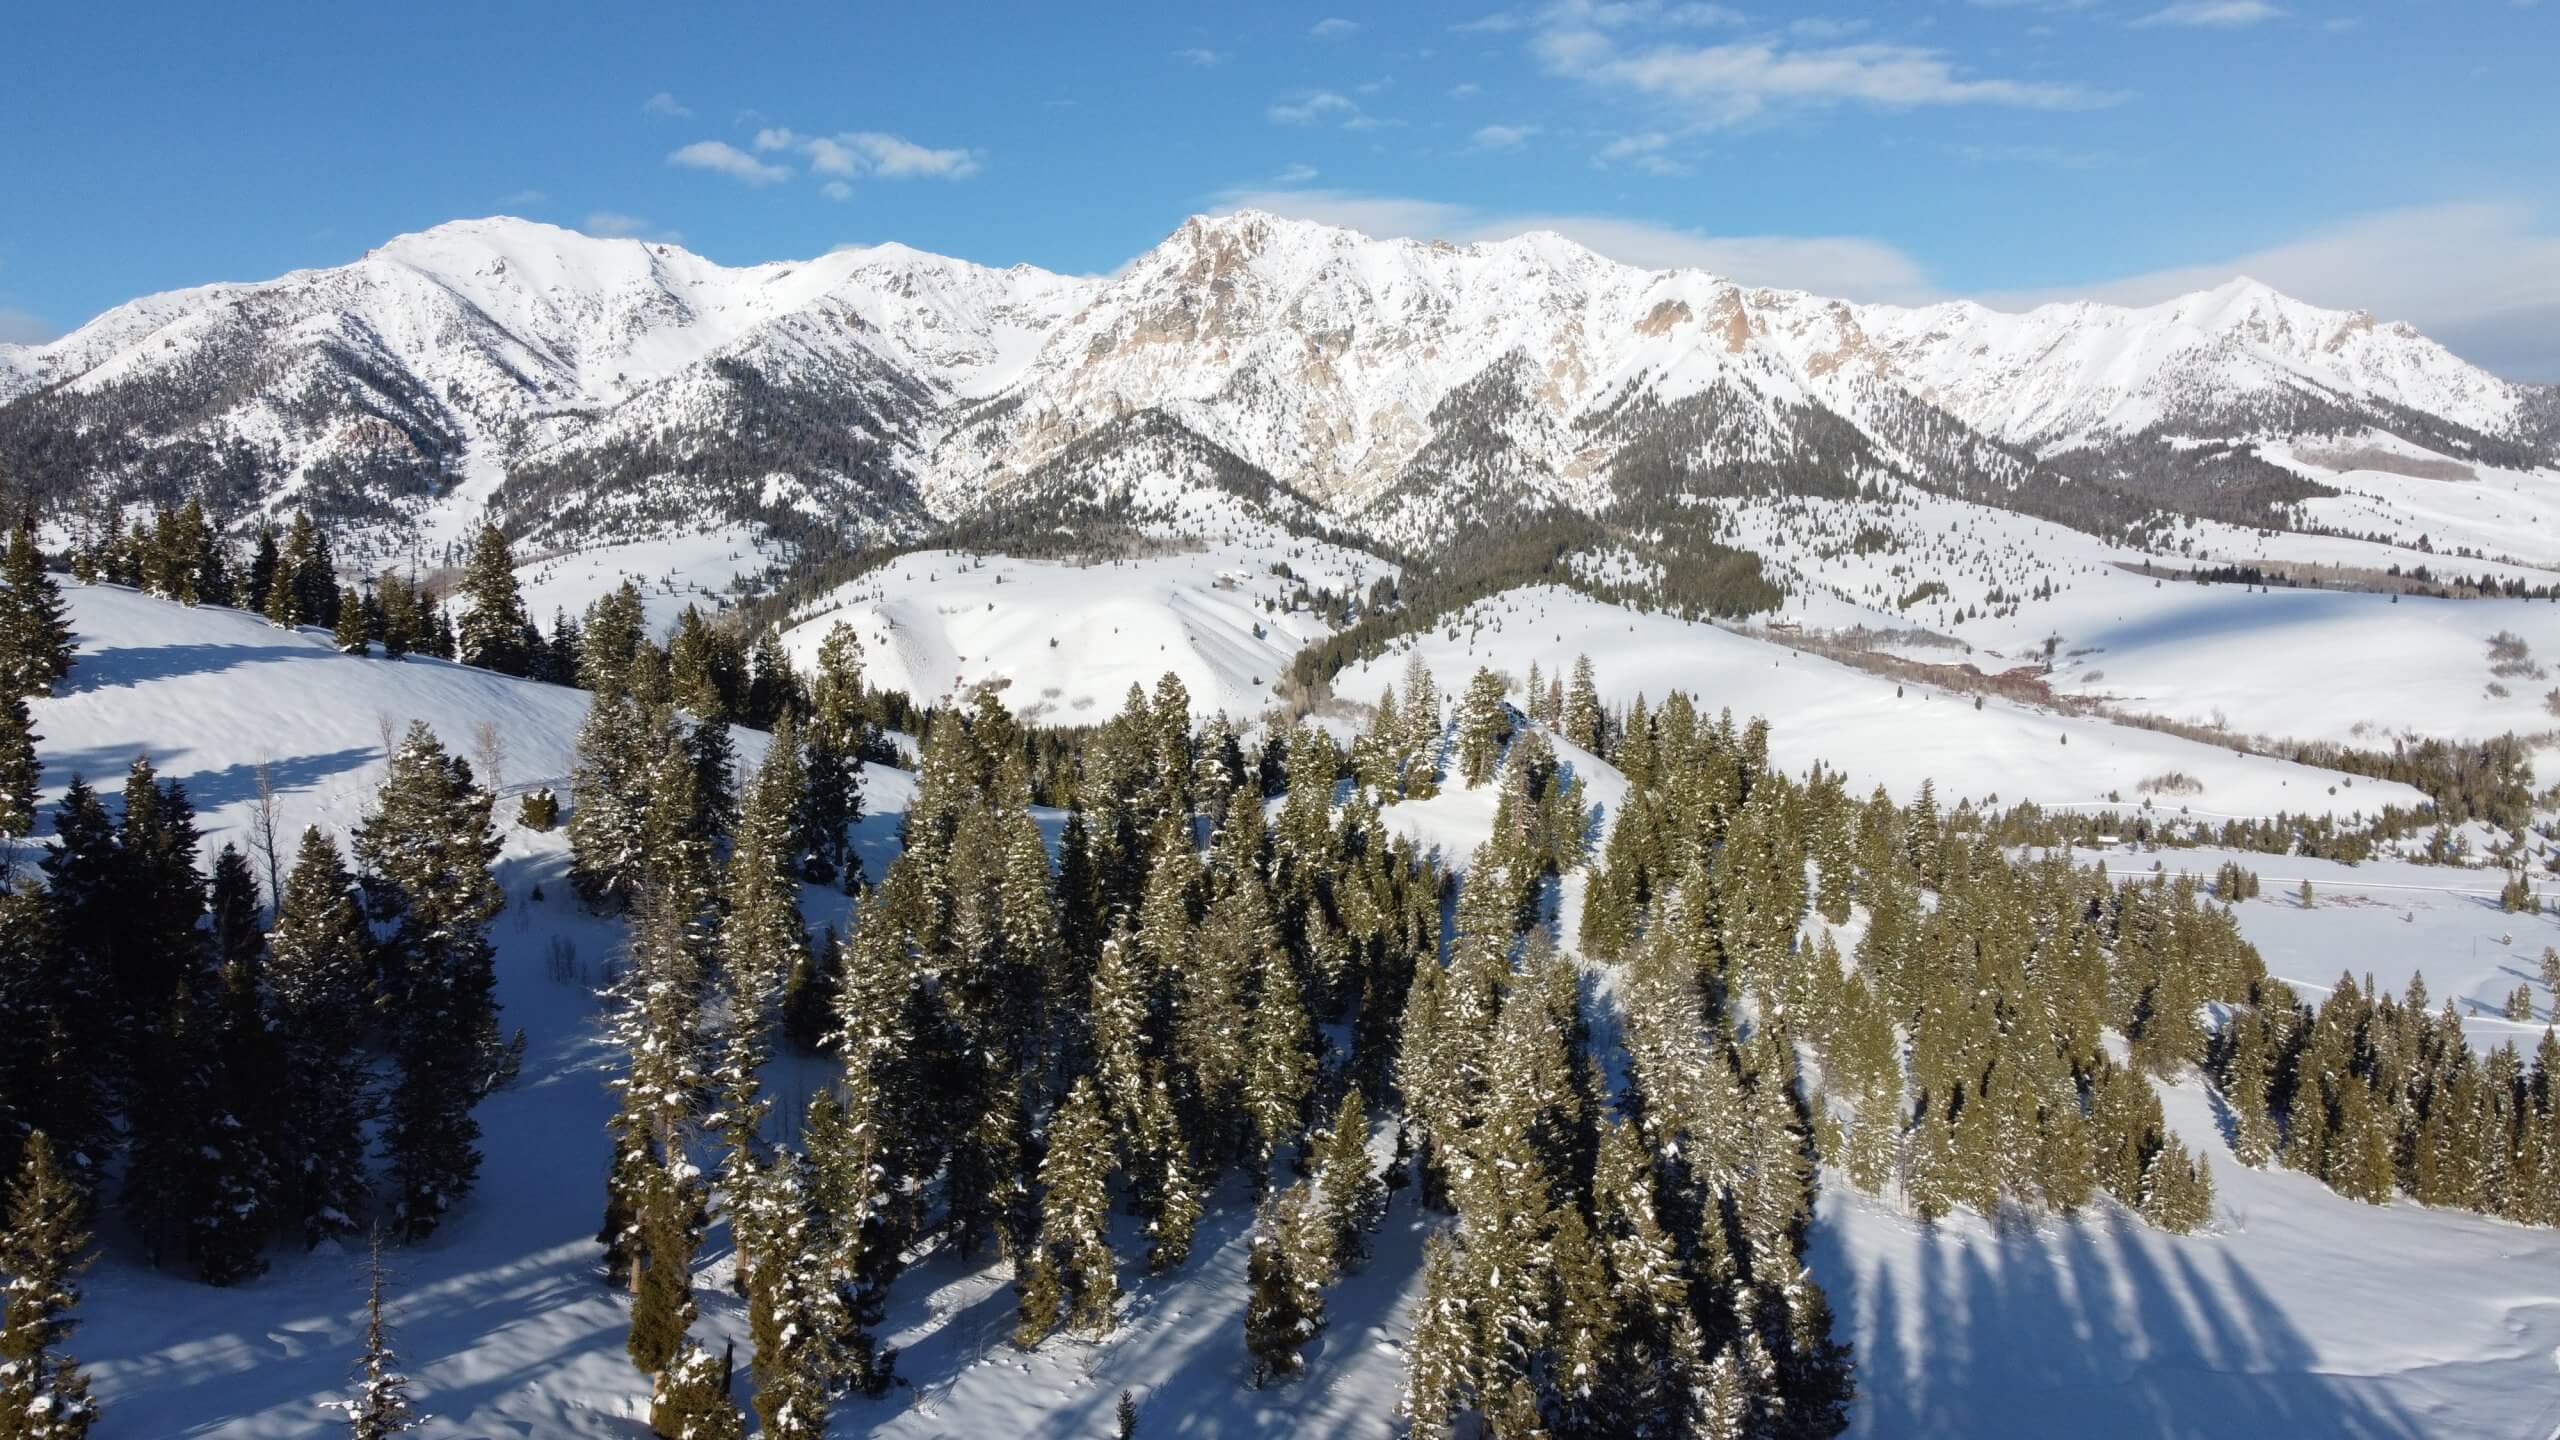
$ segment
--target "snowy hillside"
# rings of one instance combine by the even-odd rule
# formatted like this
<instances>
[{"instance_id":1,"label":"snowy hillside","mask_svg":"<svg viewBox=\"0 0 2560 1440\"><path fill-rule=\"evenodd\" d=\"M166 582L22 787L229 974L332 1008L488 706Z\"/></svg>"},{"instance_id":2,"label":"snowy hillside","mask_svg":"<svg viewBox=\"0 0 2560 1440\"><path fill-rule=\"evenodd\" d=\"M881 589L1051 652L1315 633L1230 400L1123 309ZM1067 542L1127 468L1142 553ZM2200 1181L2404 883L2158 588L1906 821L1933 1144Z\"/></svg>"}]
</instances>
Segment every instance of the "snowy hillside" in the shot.
<instances>
[{"instance_id":1,"label":"snowy hillside","mask_svg":"<svg viewBox=\"0 0 2560 1440\"><path fill-rule=\"evenodd\" d=\"M2548 1359L2560 1336L2554 1232L2411 1204L2360 1205L2291 1170L2244 1168L2228 1155L2224 1099L2193 1073L2161 1088L2171 1129L2212 1161L2217 1201L2201 1234L2169 1235L2106 1201L2071 1219L1956 1215L1930 1226L1826 1173L1808 1256L1857 1359L1853 1435L2221 1434L2222 1421L2273 1436L2538 1434L2552 1422ZM622 1349L629 1301L597 1281L595 1231L612 1065L592 987L620 948L619 924L583 915L568 896L564 839L509 827L497 871L509 900L497 930L502 1023L529 1033L524 1076L480 1107L488 1158L479 1193L433 1240L393 1252L393 1322L432 1437L629 1437L642 1432L647 1399ZM1066 1337L1016 1351L1008 1266L937 1256L900 1279L880 1334L899 1348L902 1384L884 1399L839 1402L832 1435L1101 1434L1124 1388L1171 1434L1387 1434L1413 1336L1424 1236L1447 1225L1396 1196L1368 1270L1337 1285L1303 1382L1247 1389L1238 1339L1248 1287L1249 1199L1234 1178L1213 1200L1189 1264L1167 1277L1127 1269L1119 1329L1106 1343ZM105 779L143 752L198 800L211 846L243 837L257 764L270 762L288 826L356 824L380 772L380 724L422 719L462 750L485 721L505 736L507 789L564 781L586 696L427 660L357 659L247 617L93 586L68 593L82 652L63 694L34 704L51 795L77 770ZM1453 689L1473 667L1594 656L1603 686L1623 697L1684 685L1744 716L1767 713L1782 769L1824 760L1865 783L2065 801L2160 766L2205 776L2207 806L2316 808L2321 776L2175 741L1919 694L1758 641L1544 594L1509 594L1420 647ZM339 1424L319 1403L343 1395L362 1317L353 1255L278 1251L269 1273L229 1291L142 1269L110 1226L110 1259L89 1277L78 1346L110 1419L99 1434L316 1438ZM2498 916L2459 870L2176 851L2109 858L2128 873L2153 861L2201 877L2231 858L2262 871L2268 893L2236 909L2272 972L2316 999L2341 967L2397 988L2417 969L2465 1005L2474 1043L2533 1042L2547 1010L2525 1025L2487 1014L2560 933L2560 917ZM1194 616L1198 631L1158 642L1223 684L1232 620L1183 608L1218 604L1257 617L1268 574L1219 591L1213 557L1159 557L1113 573L917 554L954 613L899 624L982 645L971 625L1027 626L1046 615L1082 644L1116 592L1153 595L1136 609ZM1460 859L1490 833L1494 786L1389 807L1384 823ZM910 777L871 768L860 848L875 878L894 855ZM718 1232L695 1279L704 1336L747 1338ZM1604 761L1561 742L1557 751L1607 814L1623 806L1628 781ZM768 1077L790 1108L828 1079L825 1064L786 1059ZM1050 679L1114 699L1117 673L1085 683L1074 660L1017 679L1009 700ZM1593 966L1601 1021L1626 1001L1615 966ZM802 897L811 924L841 922L843 898L814 888ZM896 630L866 639L882 665L912 661ZM1133 1256L1145 1240L1123 1216L1114 1245ZM2356 804L2407 797L2364 781ZM900 611L865 601L847 613L887 621ZM1585 876L1565 882L1571 935Z\"/></svg>"},{"instance_id":2,"label":"snowy hillside","mask_svg":"<svg viewBox=\"0 0 2560 1440\"><path fill-rule=\"evenodd\" d=\"M1367 703L1419 654L1448 693L1459 691L1479 667L1492 667L1518 688L1533 663L1547 676L1562 676L1581 655L1591 658L1603 699L1621 705L1684 688L1704 709L1771 719L1773 761L1799 775L1819 761L1844 772L1860 795L1878 785L1905 796L1930 779L1949 804L1962 797L1995 806L2031 802L2047 808L2141 807L2147 799L2165 811L2215 818L2293 813L2375 816L2384 806L2417 807L2427 799L2410 787L2348 776L1992 697L1977 711L1972 695L1865 673L1767 639L1658 615L1639 615L1559 589L1510 591L1470 607L1427 636L1337 676L1335 690L1344 699ZM2199 788L2153 798L2142 782L2173 774L2189 776Z\"/></svg>"}]
</instances>

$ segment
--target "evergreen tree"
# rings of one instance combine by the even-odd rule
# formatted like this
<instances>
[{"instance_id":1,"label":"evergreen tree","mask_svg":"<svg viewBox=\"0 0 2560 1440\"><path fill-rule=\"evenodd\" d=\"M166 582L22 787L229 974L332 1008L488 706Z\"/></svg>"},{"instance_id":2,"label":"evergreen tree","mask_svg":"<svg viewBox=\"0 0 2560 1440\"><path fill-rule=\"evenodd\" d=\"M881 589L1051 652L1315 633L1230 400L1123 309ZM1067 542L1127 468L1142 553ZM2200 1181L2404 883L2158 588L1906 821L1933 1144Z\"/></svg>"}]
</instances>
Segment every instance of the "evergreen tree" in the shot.
<instances>
[{"instance_id":1,"label":"evergreen tree","mask_svg":"<svg viewBox=\"0 0 2560 1440\"><path fill-rule=\"evenodd\" d=\"M1476 788L1491 780L1512 727L1502 679L1489 669L1480 668L1470 683L1460 706L1457 728L1457 753L1459 769L1468 788Z\"/></svg>"},{"instance_id":2,"label":"evergreen tree","mask_svg":"<svg viewBox=\"0 0 2560 1440\"><path fill-rule=\"evenodd\" d=\"M457 634L457 658L462 663L517 676L529 674L531 657L525 651L524 636L528 623L517 584L511 548L504 534L493 525L484 523L476 536L458 591L466 607Z\"/></svg>"},{"instance_id":3,"label":"evergreen tree","mask_svg":"<svg viewBox=\"0 0 2560 1440\"><path fill-rule=\"evenodd\" d=\"M1118 1289L1108 1234L1111 1133L1091 1077L1079 1077L1053 1121L1039 1175L1044 1194L1039 1237L1022 1282L1024 1304L1016 1342L1033 1346L1061 1317L1088 1336L1101 1337L1113 1329Z\"/></svg>"},{"instance_id":4,"label":"evergreen tree","mask_svg":"<svg viewBox=\"0 0 2560 1440\"><path fill-rule=\"evenodd\" d=\"M650 1424L653 1433L669 1440L745 1440L745 1423L729 1393L728 1370L724 1361L696 1342L686 1339L656 1376L652 1392Z\"/></svg>"},{"instance_id":5,"label":"evergreen tree","mask_svg":"<svg viewBox=\"0 0 2560 1440\"><path fill-rule=\"evenodd\" d=\"M1369 1259L1371 1234L1383 1220L1388 1196L1367 1155L1369 1128L1361 1095L1357 1087L1346 1090L1335 1112L1333 1124L1316 1146L1315 1181L1326 1223L1332 1228L1332 1251L1340 1265L1356 1270Z\"/></svg>"},{"instance_id":6,"label":"evergreen tree","mask_svg":"<svg viewBox=\"0 0 2560 1440\"><path fill-rule=\"evenodd\" d=\"M354 1440L376 1440L413 1431L424 1417L415 1412L408 1398L409 1378L399 1370L398 1361L391 1348L384 1310L385 1273L378 1234L369 1255L367 1313L364 1353L358 1365L355 1397L332 1405L348 1414Z\"/></svg>"},{"instance_id":7,"label":"evergreen tree","mask_svg":"<svg viewBox=\"0 0 2560 1440\"><path fill-rule=\"evenodd\" d=\"M0 845L10 838L32 833L41 773L35 744L42 737L33 730L32 718L22 697L12 692L0 694Z\"/></svg>"},{"instance_id":8,"label":"evergreen tree","mask_svg":"<svg viewBox=\"0 0 2560 1440\"><path fill-rule=\"evenodd\" d=\"M1324 1328L1321 1277L1310 1263L1307 1237L1322 1230L1321 1208L1304 1184L1293 1186L1265 1203L1253 1234L1248 1262L1249 1295L1245 1314L1245 1334L1252 1384L1257 1387L1302 1372L1306 1348Z\"/></svg>"},{"instance_id":9,"label":"evergreen tree","mask_svg":"<svg viewBox=\"0 0 2560 1440\"><path fill-rule=\"evenodd\" d=\"M0 594L0 691L12 696L46 696L68 674L73 662L74 642L58 587L46 572L36 547L31 520L24 520L12 530L4 559L0 557L0 580L7 586Z\"/></svg>"},{"instance_id":10,"label":"evergreen tree","mask_svg":"<svg viewBox=\"0 0 2560 1440\"><path fill-rule=\"evenodd\" d=\"M299 1221L308 1244L355 1229L370 1190L364 1159L365 1072L356 1046L365 1032L370 936L351 877L333 840L315 827L305 830L293 870L285 883L268 943L267 972L276 1028L283 1050L284 1092L280 1154L284 1208Z\"/></svg>"},{"instance_id":11,"label":"evergreen tree","mask_svg":"<svg viewBox=\"0 0 2560 1440\"><path fill-rule=\"evenodd\" d=\"M40 1130L28 1135L11 1193L7 1230L0 1234L0 1273L6 1274L5 1308L0 1308L0 1436L13 1440L77 1440L87 1434L98 1415L85 1374L61 1346L78 1323L71 1317L80 1297L76 1279L88 1264L89 1237L81 1224L85 1206L78 1185L58 1167L50 1139Z\"/></svg>"},{"instance_id":12,"label":"evergreen tree","mask_svg":"<svg viewBox=\"0 0 2560 1440\"><path fill-rule=\"evenodd\" d=\"M1576 655L1562 713L1564 735L1574 744L1589 752L1606 757L1604 746L1604 713L1597 693L1595 672L1588 655Z\"/></svg>"},{"instance_id":13,"label":"evergreen tree","mask_svg":"<svg viewBox=\"0 0 2560 1440\"><path fill-rule=\"evenodd\" d=\"M450 755L422 722L413 724L392 762L373 817L359 829L353 846L370 917L389 932L379 947L385 1001L398 1022L391 1035L401 1074L391 1098L383 1145L399 1195L394 1212L405 1235L423 1239L475 1183L480 1158L472 1110L489 1084L498 1055L490 925L505 899L489 869L499 849L489 793L474 784L468 763Z\"/></svg>"},{"instance_id":14,"label":"evergreen tree","mask_svg":"<svg viewBox=\"0 0 2560 1440\"><path fill-rule=\"evenodd\" d=\"M364 608L355 591L348 587L342 589L339 601L339 612L332 640L339 652L362 657L370 652Z\"/></svg>"}]
</instances>

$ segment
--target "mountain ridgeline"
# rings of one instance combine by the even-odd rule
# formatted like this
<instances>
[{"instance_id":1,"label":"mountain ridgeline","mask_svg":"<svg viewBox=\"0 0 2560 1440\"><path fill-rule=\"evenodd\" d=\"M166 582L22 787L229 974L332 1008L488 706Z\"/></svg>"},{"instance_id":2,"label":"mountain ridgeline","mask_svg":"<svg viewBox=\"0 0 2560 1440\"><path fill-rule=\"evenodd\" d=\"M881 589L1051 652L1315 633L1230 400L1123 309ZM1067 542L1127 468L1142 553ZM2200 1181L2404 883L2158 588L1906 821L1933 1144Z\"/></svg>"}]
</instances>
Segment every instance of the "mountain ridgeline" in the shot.
<instances>
[{"instance_id":1,"label":"mountain ridgeline","mask_svg":"<svg viewBox=\"0 0 2560 1440\"><path fill-rule=\"evenodd\" d=\"M2186 516L2285 529L2329 486L2260 454L2268 441L2392 437L2460 463L2527 469L2560 465L2560 397L2474 368L2407 326L2305 305L2245 280L2143 309L2069 303L2011 315L1962 302L1919 308L1858 305L1686 271L1640 271L1545 233L1465 247L1393 239L1248 212L1192 219L1112 277L994 269L890 245L734 269L662 243L599 239L520 219L463 220L394 240L346 266L146 297L42 346L0 346L0 476L75 531L120 505L171 509L192 497L228 529L283 510L311 512L353 567L382 566L486 516L535 553L740 527L779 558L764 586L926 540L1032 549L1108 545L1207 486L1288 528L1396 556L1416 575L1587 543L1630 546L1659 564L1681 609L1740 614L1775 603L1776 592L1723 531L1716 500L1770 494L1846 497L1906 485L2133 540Z\"/></svg>"}]
</instances>

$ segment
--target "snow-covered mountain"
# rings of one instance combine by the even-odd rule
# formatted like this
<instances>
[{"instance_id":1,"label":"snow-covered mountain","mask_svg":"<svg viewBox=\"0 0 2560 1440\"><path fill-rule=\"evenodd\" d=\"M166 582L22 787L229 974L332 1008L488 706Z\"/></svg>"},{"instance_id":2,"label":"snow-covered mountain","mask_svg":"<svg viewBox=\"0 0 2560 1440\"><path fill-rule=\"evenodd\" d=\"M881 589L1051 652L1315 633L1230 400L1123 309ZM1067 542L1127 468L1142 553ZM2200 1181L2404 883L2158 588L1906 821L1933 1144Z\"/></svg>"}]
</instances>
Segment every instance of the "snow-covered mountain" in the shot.
<instances>
[{"instance_id":1,"label":"snow-covered mountain","mask_svg":"<svg viewBox=\"0 0 2560 1440\"><path fill-rule=\"evenodd\" d=\"M2008 315L1965 302L1908 310L1618 264L1551 233L1455 248L1246 212L1193 219L1108 279L989 268L892 245L733 269L667 244L597 238L513 218L460 221L394 240L347 266L142 298L42 347L0 347L0 461L63 503L83 494L159 503L204 488L227 513L301 504L393 545L434 538L486 512L539 545L623 541L742 523L789 548L918 535L994 502L1084 484L1123 434L1155 447L1184 431L1339 527L1421 555L1466 527L1541 508L1645 524L1701 495L1848 491L1887 478L2093 527L2123 527L2158 509L2262 521L2324 488L2241 447L2313 434L2396 440L2451 459L2529 470L2560 464L2552 398L2471 366L2406 325L2312 307L2245 280L2145 309L2074 303Z\"/></svg>"}]
</instances>

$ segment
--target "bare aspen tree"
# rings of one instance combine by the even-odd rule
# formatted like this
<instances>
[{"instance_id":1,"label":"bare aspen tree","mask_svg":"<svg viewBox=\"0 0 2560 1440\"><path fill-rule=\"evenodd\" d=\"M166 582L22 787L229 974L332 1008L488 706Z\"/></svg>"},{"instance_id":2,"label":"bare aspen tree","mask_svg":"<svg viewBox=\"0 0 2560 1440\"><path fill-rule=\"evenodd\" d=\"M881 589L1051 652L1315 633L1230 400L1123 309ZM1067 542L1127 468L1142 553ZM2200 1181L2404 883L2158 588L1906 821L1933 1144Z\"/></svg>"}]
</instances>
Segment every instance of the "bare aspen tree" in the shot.
<instances>
[{"instance_id":1,"label":"bare aspen tree","mask_svg":"<svg viewBox=\"0 0 2560 1440\"><path fill-rule=\"evenodd\" d=\"M503 791L502 771L507 755L504 732L494 720L484 718L475 724L472 733L473 757L481 776L483 787L494 797Z\"/></svg>"},{"instance_id":2,"label":"bare aspen tree","mask_svg":"<svg viewBox=\"0 0 2560 1440\"><path fill-rule=\"evenodd\" d=\"M274 782L272 760L261 759L254 768L255 806L251 820L252 842L263 860L267 875L267 895L270 906L280 905L279 802Z\"/></svg>"}]
</instances>

